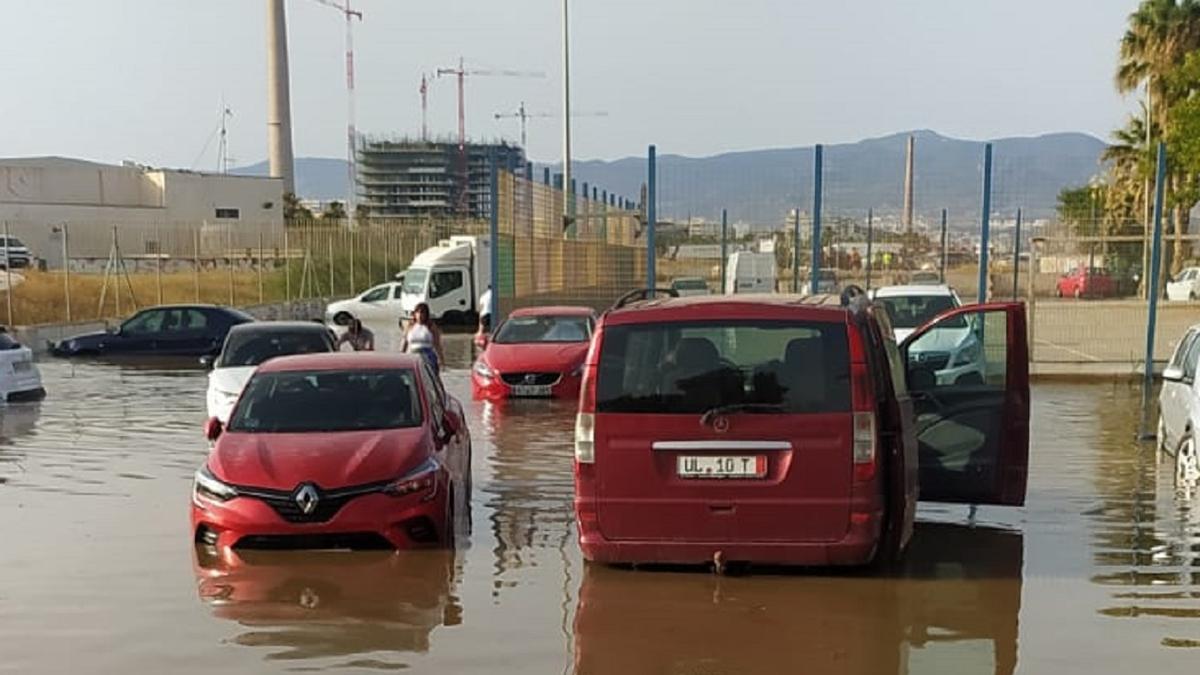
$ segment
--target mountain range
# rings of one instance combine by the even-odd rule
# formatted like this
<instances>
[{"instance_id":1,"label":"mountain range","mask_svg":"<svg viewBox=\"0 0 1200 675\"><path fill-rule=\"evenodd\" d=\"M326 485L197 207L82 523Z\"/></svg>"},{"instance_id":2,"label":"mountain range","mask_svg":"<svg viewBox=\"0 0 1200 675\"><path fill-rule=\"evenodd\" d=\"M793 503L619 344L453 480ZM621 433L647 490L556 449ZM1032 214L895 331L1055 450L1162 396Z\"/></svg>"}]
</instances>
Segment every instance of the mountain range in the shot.
<instances>
[{"instance_id":1,"label":"mountain range","mask_svg":"<svg viewBox=\"0 0 1200 675\"><path fill-rule=\"evenodd\" d=\"M915 138L915 209L919 218L933 223L945 207L952 224L966 226L980 218L985 142L951 138L924 130L823 147L823 213L828 219L840 216L862 218L870 208L882 217L896 217L902 210L905 146L909 134ZM812 209L814 150L813 146L736 152L696 158L665 153L658 155L658 199L660 218L700 217L715 220L725 208L731 221L772 225L782 223L791 208L807 213ZM1058 193L1062 188L1085 185L1103 169L1101 157L1106 145L1102 140L1083 133L1057 133L1034 137L993 139L992 215L1012 218L1020 207L1026 218L1052 217ZM636 201L645 181L647 161L643 156L612 160L577 161L574 168L576 179ZM333 199L345 196L348 181L344 160L321 158L297 158L297 189L302 198ZM265 162L236 171L247 175L265 175ZM534 175L540 180L543 168L539 164Z\"/></svg>"}]
</instances>

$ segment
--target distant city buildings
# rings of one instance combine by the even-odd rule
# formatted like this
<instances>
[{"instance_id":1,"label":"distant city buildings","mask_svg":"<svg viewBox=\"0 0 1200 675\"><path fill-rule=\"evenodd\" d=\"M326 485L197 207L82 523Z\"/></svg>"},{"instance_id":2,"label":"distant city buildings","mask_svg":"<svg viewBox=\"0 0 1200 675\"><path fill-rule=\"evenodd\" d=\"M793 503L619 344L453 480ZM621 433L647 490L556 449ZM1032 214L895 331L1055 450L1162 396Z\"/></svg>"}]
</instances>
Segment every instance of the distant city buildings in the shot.
<instances>
[{"instance_id":1,"label":"distant city buildings","mask_svg":"<svg viewBox=\"0 0 1200 675\"><path fill-rule=\"evenodd\" d=\"M517 169L525 165L524 151L520 147L507 144L467 144L465 173L458 144L453 142L428 142L412 139L375 139L367 138L358 147L356 191L359 203L367 208L370 216L389 218L432 218L462 215L474 218L487 218L490 214L491 159L494 155L500 169Z\"/></svg>"}]
</instances>

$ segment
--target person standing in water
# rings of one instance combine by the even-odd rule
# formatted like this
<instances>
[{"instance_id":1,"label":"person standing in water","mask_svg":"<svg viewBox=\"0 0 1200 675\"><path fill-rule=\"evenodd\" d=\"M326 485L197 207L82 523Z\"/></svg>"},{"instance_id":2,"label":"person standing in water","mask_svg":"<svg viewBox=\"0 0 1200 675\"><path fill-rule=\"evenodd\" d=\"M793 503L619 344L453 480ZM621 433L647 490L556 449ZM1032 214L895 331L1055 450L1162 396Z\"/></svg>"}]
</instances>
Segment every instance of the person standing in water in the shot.
<instances>
[{"instance_id":1,"label":"person standing in water","mask_svg":"<svg viewBox=\"0 0 1200 675\"><path fill-rule=\"evenodd\" d=\"M403 351L414 354L419 354L427 360L436 374L440 374L440 365L444 360L444 356L440 331L431 319L429 306L425 303L420 303L414 308L411 322L405 331L401 346Z\"/></svg>"}]
</instances>

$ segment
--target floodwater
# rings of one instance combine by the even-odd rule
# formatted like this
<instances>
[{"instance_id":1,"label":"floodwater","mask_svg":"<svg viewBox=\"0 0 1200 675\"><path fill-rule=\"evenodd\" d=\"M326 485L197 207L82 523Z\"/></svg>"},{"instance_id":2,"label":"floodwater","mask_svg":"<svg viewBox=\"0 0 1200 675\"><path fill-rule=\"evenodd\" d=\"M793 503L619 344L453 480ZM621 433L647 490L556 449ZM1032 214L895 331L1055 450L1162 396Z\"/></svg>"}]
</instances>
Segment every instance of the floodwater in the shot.
<instances>
[{"instance_id":1,"label":"floodwater","mask_svg":"<svg viewBox=\"0 0 1200 675\"><path fill-rule=\"evenodd\" d=\"M475 448L475 498L470 546L457 552L259 555L232 570L195 555L187 522L191 476L207 450L202 437L204 372L45 361L46 401L0 408L0 672L67 672L371 672L648 674L835 673L1193 673L1200 654L1200 506L1174 485L1173 468L1135 441L1137 390L1124 384L1036 385L1029 506L1019 509L924 508L904 570L893 574L814 572L717 577L705 572L632 571L583 565L575 542L571 510L571 407L538 401L500 407L468 402ZM462 398L468 397L465 339L453 344L448 387Z\"/></svg>"}]
</instances>

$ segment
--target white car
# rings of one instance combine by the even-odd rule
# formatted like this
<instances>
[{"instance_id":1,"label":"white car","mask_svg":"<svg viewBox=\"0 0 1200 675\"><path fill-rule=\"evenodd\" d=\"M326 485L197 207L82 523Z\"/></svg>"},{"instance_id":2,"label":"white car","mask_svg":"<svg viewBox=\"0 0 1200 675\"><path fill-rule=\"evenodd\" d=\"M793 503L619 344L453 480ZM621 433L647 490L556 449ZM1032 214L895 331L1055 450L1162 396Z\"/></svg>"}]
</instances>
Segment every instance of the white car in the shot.
<instances>
[{"instance_id":1,"label":"white car","mask_svg":"<svg viewBox=\"0 0 1200 675\"><path fill-rule=\"evenodd\" d=\"M984 382L986 374L986 362L982 344L971 318L962 317L957 320L948 321L924 335L911 345L908 352L910 359L926 365L935 375L938 385L979 384ZM917 329L944 313L962 306L961 300L953 290L945 285L915 285L882 287L871 291L873 301L884 308L891 322L896 341L902 342Z\"/></svg>"},{"instance_id":2,"label":"white car","mask_svg":"<svg viewBox=\"0 0 1200 675\"><path fill-rule=\"evenodd\" d=\"M41 375L34 362L32 351L19 343L5 332L0 332L0 400L6 401L25 400L37 400L45 396Z\"/></svg>"},{"instance_id":3,"label":"white car","mask_svg":"<svg viewBox=\"0 0 1200 675\"><path fill-rule=\"evenodd\" d=\"M208 415L226 423L246 383L258 365L272 358L293 354L335 352L336 339L328 327L315 322L265 321L242 324L231 328L218 357L203 357L200 362L213 368L209 374L206 400Z\"/></svg>"},{"instance_id":4,"label":"white car","mask_svg":"<svg viewBox=\"0 0 1200 675\"><path fill-rule=\"evenodd\" d=\"M1172 301L1194 301L1200 298L1200 267L1189 267L1182 270L1175 278L1167 283L1166 288L1167 300Z\"/></svg>"},{"instance_id":5,"label":"white car","mask_svg":"<svg viewBox=\"0 0 1200 675\"><path fill-rule=\"evenodd\" d=\"M368 321L388 320L394 325L404 313L402 305L403 282L387 282L373 287L353 298L333 302L328 305L326 311L326 321L335 325L345 325L350 318Z\"/></svg>"},{"instance_id":6,"label":"white car","mask_svg":"<svg viewBox=\"0 0 1200 675\"><path fill-rule=\"evenodd\" d=\"M1196 434L1200 427L1200 389L1196 381L1197 365L1200 358L1200 325L1195 325L1187 331L1176 348L1162 375L1163 382L1159 398L1160 412L1156 436L1158 449L1176 457L1177 477L1181 482L1194 483L1200 479L1200 460L1197 456L1197 445Z\"/></svg>"}]
</instances>

